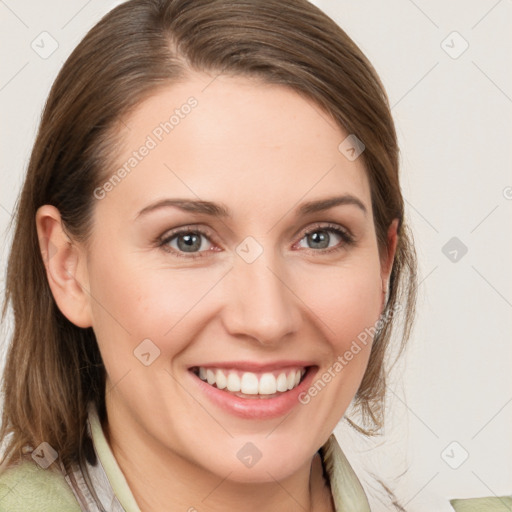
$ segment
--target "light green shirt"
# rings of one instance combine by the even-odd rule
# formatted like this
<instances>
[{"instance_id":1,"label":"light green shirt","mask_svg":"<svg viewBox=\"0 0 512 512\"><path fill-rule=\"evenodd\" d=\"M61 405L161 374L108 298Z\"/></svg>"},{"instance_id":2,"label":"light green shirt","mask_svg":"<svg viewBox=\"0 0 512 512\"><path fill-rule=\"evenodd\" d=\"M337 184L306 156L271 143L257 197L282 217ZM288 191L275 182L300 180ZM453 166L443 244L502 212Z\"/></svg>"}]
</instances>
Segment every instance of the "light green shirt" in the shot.
<instances>
[{"instance_id":1,"label":"light green shirt","mask_svg":"<svg viewBox=\"0 0 512 512\"><path fill-rule=\"evenodd\" d=\"M89 495L90 484L86 486L87 477L83 481L81 469L71 480L60 472L43 469L30 458L7 470L0 477L0 512L74 512L102 510L109 512L141 512L105 437L96 410L89 408L88 427L99 462L93 471L96 472L90 482L98 484ZM356 475L342 451L334 435L331 435L321 451L323 464L329 479L336 512L368 512L370 509L366 495ZM471 499L462 499L450 500L456 512L510 512L512 508L512 496ZM77 494L72 489L72 482L81 481L86 497L80 506ZM92 503L99 498L100 504Z\"/></svg>"}]
</instances>

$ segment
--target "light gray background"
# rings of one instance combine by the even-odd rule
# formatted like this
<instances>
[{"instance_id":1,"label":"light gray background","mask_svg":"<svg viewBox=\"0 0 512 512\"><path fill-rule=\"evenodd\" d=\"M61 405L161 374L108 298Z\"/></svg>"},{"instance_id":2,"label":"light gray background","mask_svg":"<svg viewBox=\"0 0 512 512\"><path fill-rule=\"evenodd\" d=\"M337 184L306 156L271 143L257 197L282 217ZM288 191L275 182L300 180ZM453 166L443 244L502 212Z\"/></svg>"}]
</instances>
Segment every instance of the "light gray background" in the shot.
<instances>
[{"instance_id":1,"label":"light gray background","mask_svg":"<svg viewBox=\"0 0 512 512\"><path fill-rule=\"evenodd\" d=\"M318 0L314 1L344 28L374 64L388 92L400 139L403 189L419 256L420 290L417 325L405 358L393 374L385 436L369 442L340 425L337 436L368 491L376 485L365 471L372 471L391 486L409 511L449 511L448 498L512 494L512 342L512 237L512 182L511 167L512 115L512 76L510 62L512 42L512 1L372 0L362 1ZM42 107L54 79L64 60L90 27L120 1L70 0L0 0L1 31L0 104L1 108L0 229L2 233L1 284L3 290L8 239L4 234L21 186ZM455 247L442 248L454 236L469 249L465 256ZM4 351L10 325L3 325L1 343ZM49 57L43 54L51 50L52 38L59 46ZM371 510L387 510L377 500Z\"/></svg>"}]
</instances>

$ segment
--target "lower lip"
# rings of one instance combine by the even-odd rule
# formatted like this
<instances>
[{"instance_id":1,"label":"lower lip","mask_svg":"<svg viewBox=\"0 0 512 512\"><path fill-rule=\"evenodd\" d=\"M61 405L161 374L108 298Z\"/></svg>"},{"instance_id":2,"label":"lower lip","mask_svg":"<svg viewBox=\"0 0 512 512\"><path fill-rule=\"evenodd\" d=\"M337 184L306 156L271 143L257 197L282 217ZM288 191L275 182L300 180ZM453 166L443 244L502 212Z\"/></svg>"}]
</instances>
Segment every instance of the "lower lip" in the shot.
<instances>
[{"instance_id":1,"label":"lower lip","mask_svg":"<svg viewBox=\"0 0 512 512\"><path fill-rule=\"evenodd\" d=\"M309 367L304 377L297 387L289 391L284 392L273 398L241 398L229 392L224 391L210 385L191 372L190 374L202 393L211 401L216 405L233 415L247 419L269 419L279 417L291 412L292 409L298 405L302 405L299 401L299 395L308 389L314 377L318 370L316 367Z\"/></svg>"}]
</instances>

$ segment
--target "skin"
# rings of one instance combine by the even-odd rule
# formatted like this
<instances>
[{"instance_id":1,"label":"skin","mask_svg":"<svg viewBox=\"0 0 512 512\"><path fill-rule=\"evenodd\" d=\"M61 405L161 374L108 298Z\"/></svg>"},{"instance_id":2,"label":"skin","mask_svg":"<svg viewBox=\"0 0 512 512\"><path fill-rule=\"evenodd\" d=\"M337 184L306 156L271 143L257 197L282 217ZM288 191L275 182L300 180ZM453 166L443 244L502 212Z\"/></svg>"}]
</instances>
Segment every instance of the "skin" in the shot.
<instances>
[{"instance_id":1,"label":"skin","mask_svg":"<svg viewBox=\"0 0 512 512\"><path fill-rule=\"evenodd\" d=\"M94 329L107 372L105 435L142 511L196 510L293 511L300 505L305 510L334 510L317 452L343 416L365 373L371 344L366 345L307 406L298 404L287 417L258 420L237 417L213 404L191 383L190 366L201 362L238 360L264 362L293 359L311 361L322 375L366 328L374 325L380 315L397 243L396 220L389 227L387 252L379 258L368 183L362 158L350 162L337 148L346 135L319 107L283 86L265 84L244 77L210 76L196 73L180 83L158 90L123 121L123 147L118 149L117 162L121 167L160 122L193 95L199 103L104 199L95 200L93 233L87 248L67 238L57 208L45 204L35 218L44 256L49 241L57 251L46 263L49 283L59 308L73 324ZM138 211L159 199L180 197L225 203L234 217L221 219L167 207L137 217ZM213 237L202 237L201 258L182 251L180 258L177 238L164 249L153 241L173 229L190 225L208 230ZM350 203L297 218L293 210L304 202L343 194L352 194L365 205L366 213ZM356 241L350 245L330 231L329 253L310 242L303 232L329 222L350 231ZM235 249L249 235L263 247L263 253L249 265ZM148 337L161 353L148 367L134 357L134 349ZM255 444L263 456L252 468L245 467L235 455L248 442ZM117 170L115 166L106 172L106 180Z\"/></svg>"}]
</instances>

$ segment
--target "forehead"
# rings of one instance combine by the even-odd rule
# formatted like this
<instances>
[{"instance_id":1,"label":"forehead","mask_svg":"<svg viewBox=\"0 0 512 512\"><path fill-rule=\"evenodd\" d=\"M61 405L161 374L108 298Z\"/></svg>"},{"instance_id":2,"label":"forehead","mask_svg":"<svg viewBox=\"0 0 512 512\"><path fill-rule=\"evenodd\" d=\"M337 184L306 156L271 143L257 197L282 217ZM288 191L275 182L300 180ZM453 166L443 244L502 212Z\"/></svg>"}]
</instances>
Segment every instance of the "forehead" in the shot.
<instances>
[{"instance_id":1,"label":"forehead","mask_svg":"<svg viewBox=\"0 0 512 512\"><path fill-rule=\"evenodd\" d=\"M341 194L352 194L361 199L371 211L369 186L362 158L349 160L338 147L349 134L340 129L328 114L314 103L285 86L269 84L245 77L219 76L193 74L186 80L158 90L138 106L121 124L122 147L116 156L116 163L106 174L106 180L120 174L108 194L108 204L116 203L117 211L131 218L149 202L168 197L186 197L216 201L231 205L231 210L244 215L257 212L260 217L267 212L274 218L277 210L287 210L299 202Z\"/></svg>"}]
</instances>

